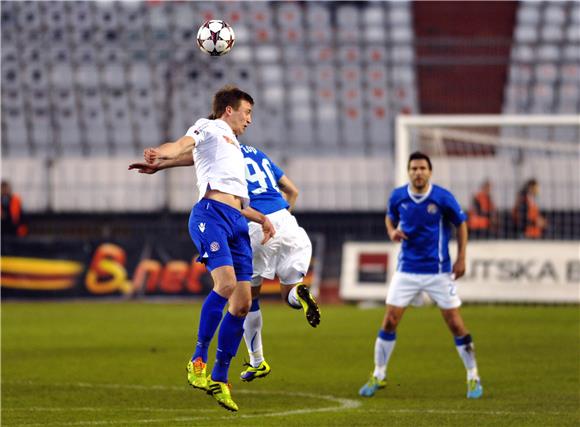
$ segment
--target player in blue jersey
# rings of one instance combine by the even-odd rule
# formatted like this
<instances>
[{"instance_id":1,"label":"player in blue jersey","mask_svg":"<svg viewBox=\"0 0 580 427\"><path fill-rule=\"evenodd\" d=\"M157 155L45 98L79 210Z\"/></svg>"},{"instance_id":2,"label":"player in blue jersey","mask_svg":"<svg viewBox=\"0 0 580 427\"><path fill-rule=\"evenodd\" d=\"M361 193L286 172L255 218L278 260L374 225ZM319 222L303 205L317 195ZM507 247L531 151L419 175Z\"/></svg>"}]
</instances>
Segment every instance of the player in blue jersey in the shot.
<instances>
[{"instance_id":1,"label":"player in blue jersey","mask_svg":"<svg viewBox=\"0 0 580 427\"><path fill-rule=\"evenodd\" d=\"M266 216L276 230L276 234L266 244L262 244L265 236L261 227L253 222L248 223L253 257L253 271L251 283L252 305L244 323L244 338L249 352L250 362L245 370L241 374L241 380L249 382L256 378L266 377L272 369L264 359L261 334L262 324L262 315L259 306L259 298L263 278L272 279L277 275L281 284L281 298L292 308L303 309L308 323L315 328L320 322L320 313L317 303L307 287L302 282L310 264L312 249L311 243L304 229L299 226L294 216L290 213L298 195L298 189L279 167L261 151L251 146L240 144L246 167L245 173L250 201L250 207ZM176 162L161 162L155 165L144 163L135 163L129 167L142 173L151 174L163 169L179 166L193 166L193 158L190 153L186 153Z\"/></svg>"},{"instance_id":2,"label":"player in blue jersey","mask_svg":"<svg viewBox=\"0 0 580 427\"><path fill-rule=\"evenodd\" d=\"M259 297L263 279L279 278L282 299L292 308L303 309L309 324L315 328L320 322L320 313L316 301L302 282L309 266L312 253L311 243L304 229L299 226L294 216L290 213L298 195L298 190L292 182L277 165L262 152L254 147L242 144L242 149L246 165L246 176L251 207L262 214L266 215L276 229L276 235L265 244L260 244L264 236L260 227L249 224L253 256L254 270L252 280L252 305L244 324L244 339L249 352L250 362L241 374L241 379L248 382L268 375L272 369L264 359L261 334L262 324L262 315L259 306Z\"/></svg>"},{"instance_id":3,"label":"player in blue jersey","mask_svg":"<svg viewBox=\"0 0 580 427\"><path fill-rule=\"evenodd\" d=\"M457 294L454 281L464 275L466 250L468 234L465 214L454 197L448 190L430 183L432 168L429 156L416 151L409 158L408 166L409 184L395 189L390 196L385 222L389 237L394 242L402 242L397 270L392 279L388 290L386 313L375 343L375 367L368 382L358 391L361 396L370 397L379 389L385 387L387 366L395 345L396 330L408 305L423 291L433 299L441 310L443 317L454 337L457 350L467 372L467 398L480 398L483 392L476 363L472 338L465 326L459 310L461 302ZM451 225L455 226L457 233L458 252L456 261L452 265L447 246L451 235Z\"/></svg>"}]
</instances>

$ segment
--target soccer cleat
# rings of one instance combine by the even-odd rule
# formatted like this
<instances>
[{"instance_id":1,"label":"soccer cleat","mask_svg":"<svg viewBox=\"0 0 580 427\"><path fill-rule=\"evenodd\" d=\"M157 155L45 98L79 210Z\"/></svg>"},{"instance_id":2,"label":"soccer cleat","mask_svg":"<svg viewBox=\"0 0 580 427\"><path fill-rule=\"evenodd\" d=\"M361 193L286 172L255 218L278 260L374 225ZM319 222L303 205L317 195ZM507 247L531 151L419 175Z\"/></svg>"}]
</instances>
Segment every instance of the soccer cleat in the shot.
<instances>
[{"instance_id":1,"label":"soccer cleat","mask_svg":"<svg viewBox=\"0 0 580 427\"><path fill-rule=\"evenodd\" d=\"M248 382L252 381L257 378L263 378L267 376L271 371L270 367L266 361L262 361L258 367L252 367L250 364L246 363L243 365L249 367L242 372L241 371L240 377L242 381Z\"/></svg>"},{"instance_id":2,"label":"soccer cleat","mask_svg":"<svg viewBox=\"0 0 580 427\"><path fill-rule=\"evenodd\" d=\"M467 398L470 399L477 399L481 397L483 393L483 388L479 379L472 379L467 381Z\"/></svg>"},{"instance_id":3,"label":"soccer cleat","mask_svg":"<svg viewBox=\"0 0 580 427\"><path fill-rule=\"evenodd\" d=\"M215 398L219 405L230 411L234 412L238 411L238 407L236 403L232 400L230 390L230 385L224 382L213 381L210 376L207 378L208 388L208 394L210 394Z\"/></svg>"},{"instance_id":4,"label":"soccer cleat","mask_svg":"<svg viewBox=\"0 0 580 427\"><path fill-rule=\"evenodd\" d=\"M206 374L206 364L202 360L200 356L194 360L187 363L187 375L188 383L193 387L201 390L208 391L208 382Z\"/></svg>"},{"instance_id":5,"label":"soccer cleat","mask_svg":"<svg viewBox=\"0 0 580 427\"><path fill-rule=\"evenodd\" d=\"M386 387L386 380L380 380L371 374L370 378L367 383L362 386L359 391L359 395L365 397L373 397L377 390Z\"/></svg>"},{"instance_id":6,"label":"soccer cleat","mask_svg":"<svg viewBox=\"0 0 580 427\"><path fill-rule=\"evenodd\" d=\"M296 290L299 301L305 313L308 322L313 328L320 324L320 311L316 302L314 298L306 285L301 284L297 286Z\"/></svg>"}]
</instances>

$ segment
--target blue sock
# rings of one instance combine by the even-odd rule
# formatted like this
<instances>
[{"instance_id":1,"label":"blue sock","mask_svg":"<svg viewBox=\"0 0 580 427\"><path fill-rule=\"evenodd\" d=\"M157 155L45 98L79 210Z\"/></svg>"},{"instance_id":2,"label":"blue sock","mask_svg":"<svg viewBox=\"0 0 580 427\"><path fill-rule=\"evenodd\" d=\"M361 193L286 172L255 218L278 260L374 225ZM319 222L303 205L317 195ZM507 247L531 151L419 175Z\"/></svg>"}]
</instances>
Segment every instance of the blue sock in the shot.
<instances>
[{"instance_id":1,"label":"blue sock","mask_svg":"<svg viewBox=\"0 0 580 427\"><path fill-rule=\"evenodd\" d=\"M208 348L222 318L224 308L228 300L228 299L221 296L212 290L205 300L202 307L198 332L198 336L194 355L192 356L192 360L201 357L203 362L207 363L208 355Z\"/></svg>"},{"instance_id":2,"label":"blue sock","mask_svg":"<svg viewBox=\"0 0 580 427\"><path fill-rule=\"evenodd\" d=\"M218 346L216 354L216 362L211 375L213 381L227 382L228 378L228 371L231 360L236 354L243 335L243 326L245 317L237 317L227 312L221 324L218 336Z\"/></svg>"},{"instance_id":3,"label":"blue sock","mask_svg":"<svg viewBox=\"0 0 580 427\"><path fill-rule=\"evenodd\" d=\"M378 337L386 341L394 341L396 338L396 332L389 333L381 329L380 331L379 329Z\"/></svg>"}]
</instances>

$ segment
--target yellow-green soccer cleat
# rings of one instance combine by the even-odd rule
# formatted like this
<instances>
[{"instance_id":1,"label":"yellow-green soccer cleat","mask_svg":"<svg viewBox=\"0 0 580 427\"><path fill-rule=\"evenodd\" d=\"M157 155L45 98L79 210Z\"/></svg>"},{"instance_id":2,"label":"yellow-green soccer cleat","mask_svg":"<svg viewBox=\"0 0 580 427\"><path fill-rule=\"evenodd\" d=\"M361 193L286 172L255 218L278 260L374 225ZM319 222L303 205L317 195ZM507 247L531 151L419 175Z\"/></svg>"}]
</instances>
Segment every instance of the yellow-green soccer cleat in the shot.
<instances>
[{"instance_id":1,"label":"yellow-green soccer cleat","mask_svg":"<svg viewBox=\"0 0 580 427\"><path fill-rule=\"evenodd\" d=\"M188 362L187 367L187 375L188 383L193 387L208 392L208 381L206 371L206 364L202 360L200 356L194 360Z\"/></svg>"},{"instance_id":2,"label":"yellow-green soccer cleat","mask_svg":"<svg viewBox=\"0 0 580 427\"><path fill-rule=\"evenodd\" d=\"M230 411L234 412L238 411L238 407L236 403L232 400L230 390L230 385L226 383L222 382L214 381L209 376L207 380L208 386L208 393L212 395L215 398L219 405Z\"/></svg>"},{"instance_id":3,"label":"yellow-green soccer cleat","mask_svg":"<svg viewBox=\"0 0 580 427\"><path fill-rule=\"evenodd\" d=\"M305 285L301 284L297 286L296 290L299 301L301 304L306 316L308 322L313 328L320 324L320 311L315 299L311 294L308 287Z\"/></svg>"},{"instance_id":4,"label":"yellow-green soccer cleat","mask_svg":"<svg viewBox=\"0 0 580 427\"><path fill-rule=\"evenodd\" d=\"M262 361L258 367L253 367L247 363L243 366L247 366L247 370L246 368L242 373L241 371L240 377L242 381L249 382L257 378L263 378L268 375L271 371L270 367L266 361Z\"/></svg>"},{"instance_id":5,"label":"yellow-green soccer cleat","mask_svg":"<svg viewBox=\"0 0 580 427\"><path fill-rule=\"evenodd\" d=\"M359 395L365 397L371 397L375 394L378 389L383 389L386 385L386 380L380 380L371 374L370 378L367 383L362 386L359 391Z\"/></svg>"}]
</instances>

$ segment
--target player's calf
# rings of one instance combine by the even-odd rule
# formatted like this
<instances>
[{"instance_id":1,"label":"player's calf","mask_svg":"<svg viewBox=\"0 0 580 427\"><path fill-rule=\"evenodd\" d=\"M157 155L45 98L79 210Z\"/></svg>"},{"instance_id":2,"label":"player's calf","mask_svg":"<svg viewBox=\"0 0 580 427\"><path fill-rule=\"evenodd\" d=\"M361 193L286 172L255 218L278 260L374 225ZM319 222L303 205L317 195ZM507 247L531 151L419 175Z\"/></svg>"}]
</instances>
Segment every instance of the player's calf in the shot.
<instances>
[{"instance_id":1,"label":"player's calf","mask_svg":"<svg viewBox=\"0 0 580 427\"><path fill-rule=\"evenodd\" d=\"M308 322L312 327L317 327L320 323L320 311L318 305L316 301L310 292L309 288L305 285L301 284L296 286L296 291L298 299L304 311L306 318Z\"/></svg>"}]
</instances>

